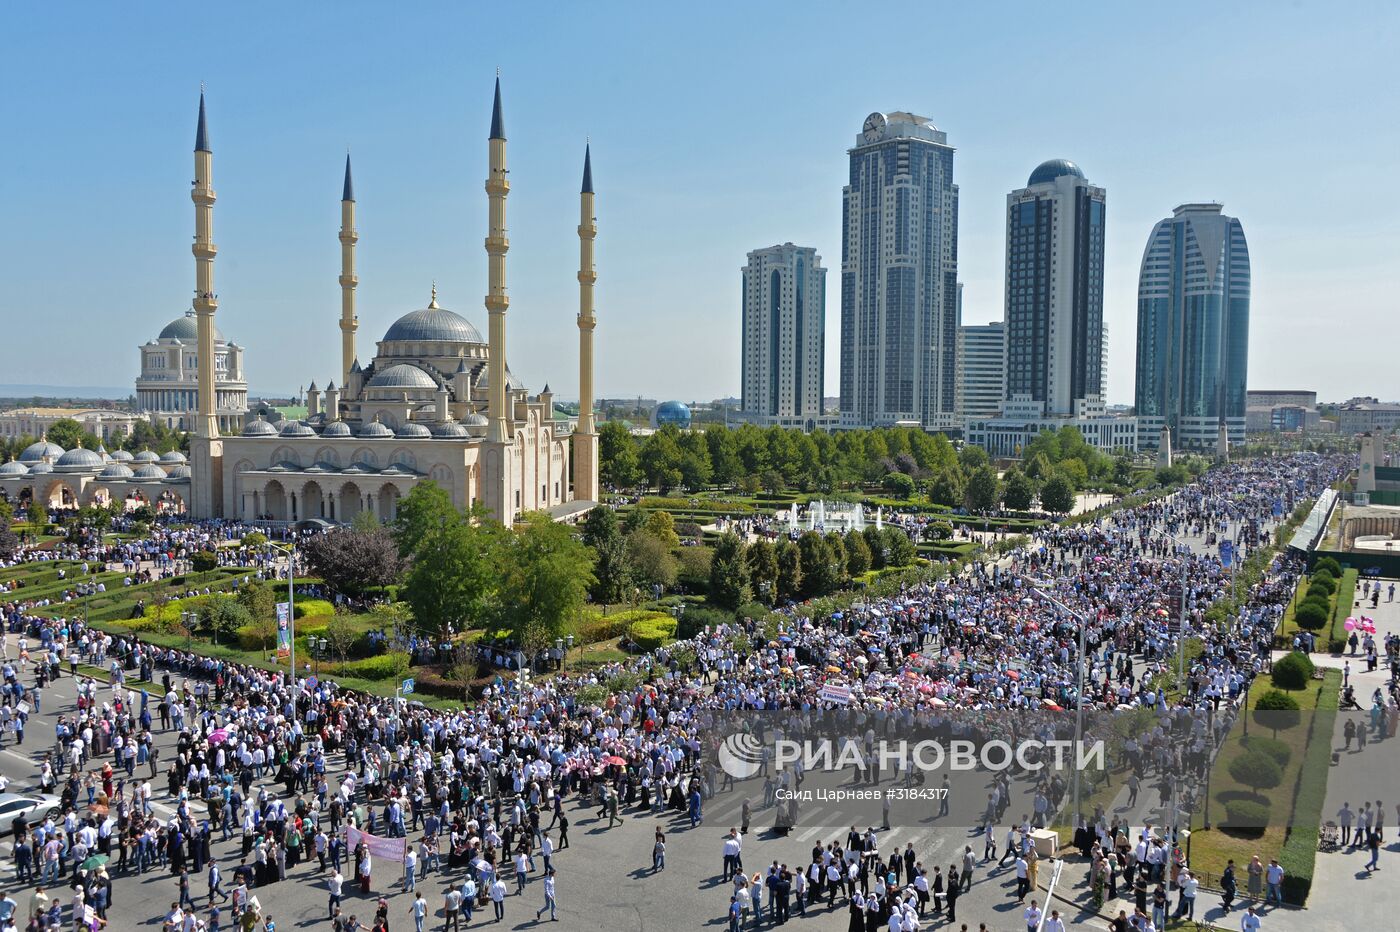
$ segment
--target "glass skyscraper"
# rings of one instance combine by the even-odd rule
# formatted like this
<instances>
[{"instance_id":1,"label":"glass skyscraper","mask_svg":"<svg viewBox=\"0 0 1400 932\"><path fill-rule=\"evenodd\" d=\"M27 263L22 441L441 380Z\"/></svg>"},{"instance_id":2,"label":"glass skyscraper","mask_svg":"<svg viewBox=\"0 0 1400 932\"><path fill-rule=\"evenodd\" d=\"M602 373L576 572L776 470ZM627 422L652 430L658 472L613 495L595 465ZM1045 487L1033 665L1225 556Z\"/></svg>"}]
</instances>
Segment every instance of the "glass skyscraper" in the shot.
<instances>
[{"instance_id":1,"label":"glass skyscraper","mask_svg":"<svg viewBox=\"0 0 1400 932\"><path fill-rule=\"evenodd\" d=\"M742 274L741 411L750 419L759 423L802 424L823 414L825 347L825 271L815 249L789 243L751 251Z\"/></svg>"},{"instance_id":2,"label":"glass skyscraper","mask_svg":"<svg viewBox=\"0 0 1400 932\"><path fill-rule=\"evenodd\" d=\"M1174 447L1215 448L1220 423L1226 424L1231 444L1243 442L1245 433L1250 277L1248 249L1240 221L1222 214L1221 204L1197 203L1176 207L1173 216L1157 223L1146 247L1140 271L1137 326L1136 401L1141 445L1155 447L1163 424L1172 430Z\"/></svg>"},{"instance_id":3,"label":"glass skyscraper","mask_svg":"<svg viewBox=\"0 0 1400 932\"><path fill-rule=\"evenodd\" d=\"M953 182L953 147L929 119L906 112L869 115L849 154L849 183L843 190L843 220L840 406L842 426L855 427L915 422L927 429L944 429L957 425L957 348L959 321L957 277L958 188Z\"/></svg>"},{"instance_id":4,"label":"glass skyscraper","mask_svg":"<svg viewBox=\"0 0 1400 932\"><path fill-rule=\"evenodd\" d=\"M1005 318L1007 333L1006 399L1023 416L1079 417L1103 411L1103 298L1105 222L1105 189L1090 185L1077 165L1061 158L1041 163L1032 173L1025 188L1011 192L1007 197Z\"/></svg>"}]
</instances>

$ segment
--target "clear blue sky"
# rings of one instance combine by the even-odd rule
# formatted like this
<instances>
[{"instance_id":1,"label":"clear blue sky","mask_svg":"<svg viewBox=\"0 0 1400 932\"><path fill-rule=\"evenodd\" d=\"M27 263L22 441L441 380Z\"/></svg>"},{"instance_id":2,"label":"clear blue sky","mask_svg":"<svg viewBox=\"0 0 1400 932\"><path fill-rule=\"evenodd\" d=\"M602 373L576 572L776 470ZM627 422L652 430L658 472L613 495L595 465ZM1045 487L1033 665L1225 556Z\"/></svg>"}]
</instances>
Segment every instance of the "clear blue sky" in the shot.
<instances>
[{"instance_id":1,"label":"clear blue sky","mask_svg":"<svg viewBox=\"0 0 1400 932\"><path fill-rule=\"evenodd\" d=\"M509 363L533 390L549 380L560 397L576 397L577 194L585 135L591 135L598 197L599 394L707 399L738 392L739 269L748 250L788 240L818 248L828 272L828 394L837 392L841 191L848 148L868 111L905 109L931 116L956 148L966 323L1002 317L1004 197L1044 158L1069 157L1109 193L1105 318L1111 329L1109 400L1131 403L1137 269L1151 225L1185 200L1218 200L1243 221L1253 260L1250 387L1317 389L1326 400L1361 394L1400 397L1391 355L1400 338L1400 215L1386 186L1398 174L1400 13L1392 3L971 4L921 1L839 5L821 3L591 4L454 3L7 4L0 13L0 322L0 382L129 385L137 372L137 346L187 307L193 287L191 157L199 83L207 81L215 168L220 329L244 346L253 390L282 391L334 377L338 363L338 201L345 148L353 150L358 201L360 358L398 314L425 305L434 278L443 304L485 327L486 144L492 76L501 67L510 147Z\"/></svg>"}]
</instances>

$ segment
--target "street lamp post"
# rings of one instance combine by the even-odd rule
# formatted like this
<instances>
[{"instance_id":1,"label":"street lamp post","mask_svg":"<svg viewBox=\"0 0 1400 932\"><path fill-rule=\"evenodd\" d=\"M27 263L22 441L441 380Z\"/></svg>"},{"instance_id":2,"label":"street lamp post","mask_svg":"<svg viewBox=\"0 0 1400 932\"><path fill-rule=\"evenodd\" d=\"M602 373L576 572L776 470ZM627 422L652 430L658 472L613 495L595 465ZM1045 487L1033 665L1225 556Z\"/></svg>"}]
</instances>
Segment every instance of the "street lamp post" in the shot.
<instances>
[{"instance_id":1,"label":"street lamp post","mask_svg":"<svg viewBox=\"0 0 1400 932\"><path fill-rule=\"evenodd\" d=\"M1080 769L1077 765L1077 759L1083 740L1083 705L1086 639L1088 619L1069 608L1038 585L1035 580L1026 577L1030 583L1034 592L1064 613L1075 619L1078 629L1078 640L1076 661L1076 710L1075 743L1076 765L1072 775L1072 804L1074 812L1074 830L1078 829L1081 815L1080 808L1081 794Z\"/></svg>"},{"instance_id":2,"label":"street lamp post","mask_svg":"<svg viewBox=\"0 0 1400 932\"><path fill-rule=\"evenodd\" d=\"M282 551L288 555L287 579L288 593L288 633L289 649L290 683L294 685L296 680L295 653L294 575L296 552L296 533L294 529L290 534L290 544L285 546L269 541L268 546Z\"/></svg>"}]
</instances>

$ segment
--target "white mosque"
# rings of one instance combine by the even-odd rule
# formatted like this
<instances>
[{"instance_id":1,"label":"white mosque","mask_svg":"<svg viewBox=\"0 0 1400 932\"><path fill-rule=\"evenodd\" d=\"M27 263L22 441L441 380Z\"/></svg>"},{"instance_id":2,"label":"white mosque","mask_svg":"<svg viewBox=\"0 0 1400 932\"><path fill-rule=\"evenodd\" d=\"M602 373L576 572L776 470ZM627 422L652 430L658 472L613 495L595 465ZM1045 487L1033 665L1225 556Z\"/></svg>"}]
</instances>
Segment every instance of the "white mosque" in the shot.
<instances>
[{"instance_id":1,"label":"white mosque","mask_svg":"<svg viewBox=\"0 0 1400 932\"><path fill-rule=\"evenodd\" d=\"M586 149L580 205L579 337L580 415L576 424L555 414L548 386L533 396L506 368L506 251L507 149L498 77L489 140L488 293L485 300L489 326L486 338L464 317L438 305L435 287L427 306L400 316L385 332L367 366L356 357L355 197L348 156L341 205L342 371L322 389L310 385L307 418L276 427L261 418L248 421L236 436L221 436L213 367L206 365L218 338L215 328L212 159L202 94L195 149L196 295L193 303L198 365L198 403L191 446L189 510L199 518L348 521L366 509L385 521L394 518L399 500L418 483L431 480L446 490L461 510L478 505L507 524L526 511L544 511L561 520L574 517L589 509L598 497L598 441L593 415L593 246L596 230L590 156Z\"/></svg>"}]
</instances>

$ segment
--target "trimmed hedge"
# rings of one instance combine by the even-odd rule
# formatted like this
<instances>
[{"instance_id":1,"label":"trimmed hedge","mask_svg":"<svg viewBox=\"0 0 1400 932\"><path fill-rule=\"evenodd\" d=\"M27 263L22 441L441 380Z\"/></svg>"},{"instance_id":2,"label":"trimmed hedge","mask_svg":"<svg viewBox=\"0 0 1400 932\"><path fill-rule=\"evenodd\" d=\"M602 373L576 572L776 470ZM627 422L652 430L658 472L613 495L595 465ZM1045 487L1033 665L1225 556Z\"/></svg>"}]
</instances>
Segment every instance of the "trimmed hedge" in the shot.
<instances>
[{"instance_id":1,"label":"trimmed hedge","mask_svg":"<svg viewBox=\"0 0 1400 932\"><path fill-rule=\"evenodd\" d=\"M1286 767L1291 757L1291 749L1286 742L1265 736L1255 734L1242 737L1242 743L1249 751L1261 753L1271 758L1281 767Z\"/></svg>"},{"instance_id":2,"label":"trimmed hedge","mask_svg":"<svg viewBox=\"0 0 1400 932\"><path fill-rule=\"evenodd\" d=\"M1226 803L1227 818L1221 827L1240 834L1250 834L1261 835L1269 820L1270 808L1269 804L1245 799L1237 799Z\"/></svg>"},{"instance_id":3,"label":"trimmed hedge","mask_svg":"<svg viewBox=\"0 0 1400 932\"><path fill-rule=\"evenodd\" d=\"M642 651L653 651L676 637L677 619L660 613L652 613L654 617L635 622L628 631L628 636Z\"/></svg>"},{"instance_id":4,"label":"trimmed hedge","mask_svg":"<svg viewBox=\"0 0 1400 932\"><path fill-rule=\"evenodd\" d=\"M1292 652L1274 664L1271 679L1274 686L1287 690L1300 690L1307 686L1315 670L1314 664L1304 653Z\"/></svg>"},{"instance_id":5,"label":"trimmed hedge","mask_svg":"<svg viewBox=\"0 0 1400 932\"><path fill-rule=\"evenodd\" d=\"M401 677L409 671L409 655L405 652L392 652L360 660L334 665L334 675L359 678L367 680L376 681Z\"/></svg>"},{"instance_id":6,"label":"trimmed hedge","mask_svg":"<svg viewBox=\"0 0 1400 932\"><path fill-rule=\"evenodd\" d=\"M326 600L307 598L296 598L294 602L294 614L296 618L333 616L335 612L334 604Z\"/></svg>"},{"instance_id":7,"label":"trimmed hedge","mask_svg":"<svg viewBox=\"0 0 1400 932\"><path fill-rule=\"evenodd\" d=\"M574 634L579 644L589 644L620 637L627 633L634 623L654 617L669 617L662 613L640 609L632 609L612 613L606 616L591 612L575 625Z\"/></svg>"},{"instance_id":8,"label":"trimmed hedge","mask_svg":"<svg viewBox=\"0 0 1400 932\"><path fill-rule=\"evenodd\" d=\"M1328 670L1326 683L1321 688L1318 712L1312 716L1306 752L1299 771L1294 796L1294 806L1288 833L1277 859L1285 871L1282 891L1287 901L1301 906L1306 902L1312 887L1320 827L1328 780L1337 695L1340 685L1340 672Z\"/></svg>"},{"instance_id":9,"label":"trimmed hedge","mask_svg":"<svg viewBox=\"0 0 1400 932\"><path fill-rule=\"evenodd\" d=\"M1311 631L1316 631L1320 629L1327 623L1330 612L1330 606L1315 599L1309 598L1298 606L1294 614L1294 619L1300 628Z\"/></svg>"}]
</instances>

